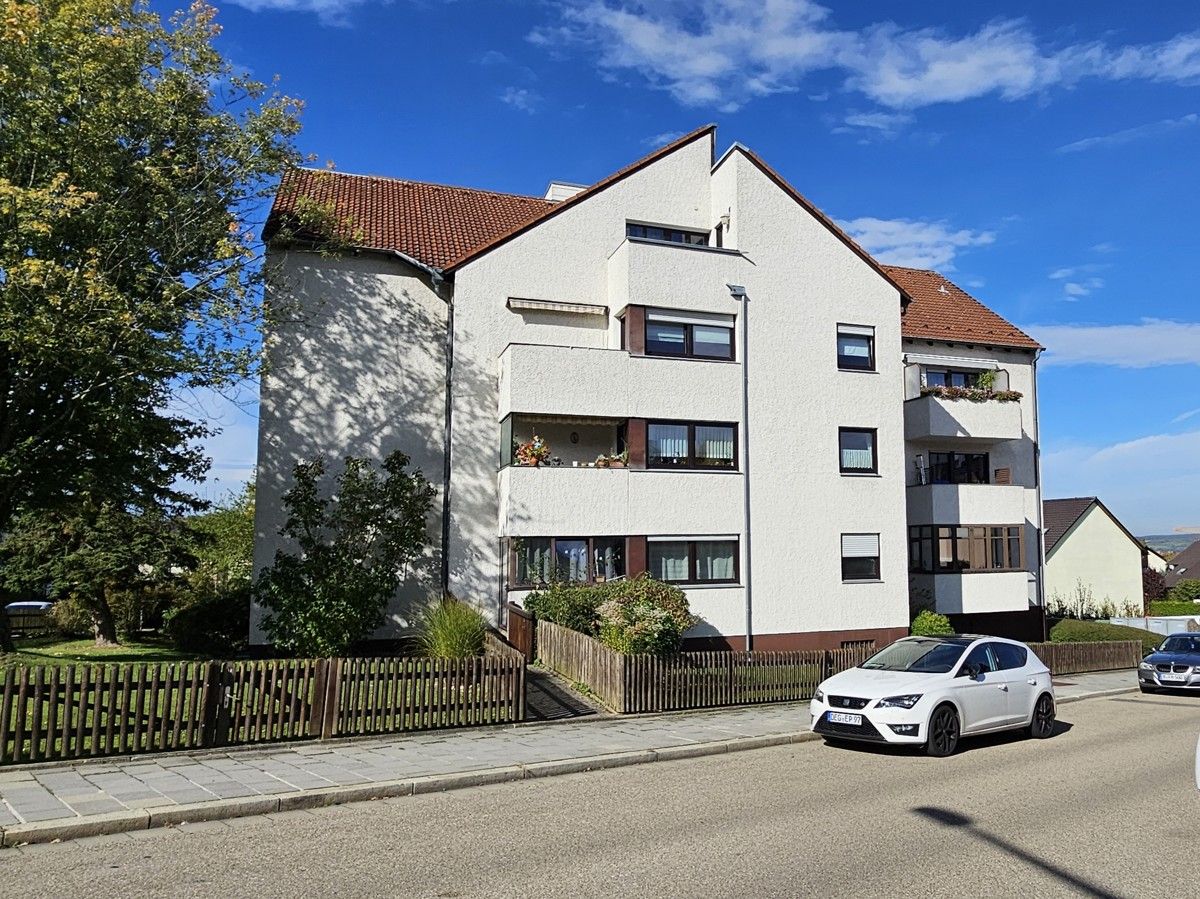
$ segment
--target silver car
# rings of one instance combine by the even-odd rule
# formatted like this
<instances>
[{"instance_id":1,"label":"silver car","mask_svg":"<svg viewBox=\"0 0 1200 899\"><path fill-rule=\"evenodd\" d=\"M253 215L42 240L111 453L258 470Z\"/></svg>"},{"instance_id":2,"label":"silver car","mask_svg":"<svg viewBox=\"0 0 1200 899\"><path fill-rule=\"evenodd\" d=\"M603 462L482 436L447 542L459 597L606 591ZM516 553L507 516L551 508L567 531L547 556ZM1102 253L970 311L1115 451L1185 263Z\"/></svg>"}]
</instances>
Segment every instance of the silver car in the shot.
<instances>
[{"instance_id":1,"label":"silver car","mask_svg":"<svg viewBox=\"0 0 1200 899\"><path fill-rule=\"evenodd\" d=\"M1200 692L1200 633L1182 633L1168 636L1157 650L1146 657L1139 665L1139 685L1143 693L1150 693L1162 690L1179 690Z\"/></svg>"}]
</instances>

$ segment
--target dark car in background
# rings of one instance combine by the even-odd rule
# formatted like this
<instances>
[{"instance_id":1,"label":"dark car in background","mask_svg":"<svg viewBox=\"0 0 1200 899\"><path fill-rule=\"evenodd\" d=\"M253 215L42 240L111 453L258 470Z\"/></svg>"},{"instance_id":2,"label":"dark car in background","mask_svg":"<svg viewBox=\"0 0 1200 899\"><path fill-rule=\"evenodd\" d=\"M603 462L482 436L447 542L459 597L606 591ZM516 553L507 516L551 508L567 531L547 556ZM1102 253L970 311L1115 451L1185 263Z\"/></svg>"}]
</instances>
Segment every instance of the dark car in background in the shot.
<instances>
[{"instance_id":1,"label":"dark car in background","mask_svg":"<svg viewBox=\"0 0 1200 899\"><path fill-rule=\"evenodd\" d=\"M1200 633L1181 633L1168 636L1157 650L1149 655L1140 663L1138 673L1140 690L1146 694L1162 690L1180 690L1200 692Z\"/></svg>"}]
</instances>

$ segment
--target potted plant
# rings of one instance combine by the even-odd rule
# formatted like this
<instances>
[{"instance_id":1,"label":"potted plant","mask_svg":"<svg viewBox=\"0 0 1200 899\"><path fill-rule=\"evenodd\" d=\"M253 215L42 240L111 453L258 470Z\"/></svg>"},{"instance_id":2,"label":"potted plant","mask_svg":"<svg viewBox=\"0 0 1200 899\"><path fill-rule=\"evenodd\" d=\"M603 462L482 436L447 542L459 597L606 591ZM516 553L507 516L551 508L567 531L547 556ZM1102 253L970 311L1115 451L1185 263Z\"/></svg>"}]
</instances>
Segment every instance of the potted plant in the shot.
<instances>
[{"instance_id":1,"label":"potted plant","mask_svg":"<svg viewBox=\"0 0 1200 899\"><path fill-rule=\"evenodd\" d=\"M620 454L611 455L609 458L609 465L613 468L623 468L627 466L628 462L628 452L624 452Z\"/></svg>"},{"instance_id":2,"label":"potted plant","mask_svg":"<svg viewBox=\"0 0 1200 899\"><path fill-rule=\"evenodd\" d=\"M538 466L550 456L550 448L541 436L534 435L530 441L521 444L517 447L516 456L518 464L525 466Z\"/></svg>"},{"instance_id":3,"label":"potted plant","mask_svg":"<svg viewBox=\"0 0 1200 899\"><path fill-rule=\"evenodd\" d=\"M608 456L604 454L597 455L594 465L598 468L606 468L610 467L610 460Z\"/></svg>"}]
</instances>

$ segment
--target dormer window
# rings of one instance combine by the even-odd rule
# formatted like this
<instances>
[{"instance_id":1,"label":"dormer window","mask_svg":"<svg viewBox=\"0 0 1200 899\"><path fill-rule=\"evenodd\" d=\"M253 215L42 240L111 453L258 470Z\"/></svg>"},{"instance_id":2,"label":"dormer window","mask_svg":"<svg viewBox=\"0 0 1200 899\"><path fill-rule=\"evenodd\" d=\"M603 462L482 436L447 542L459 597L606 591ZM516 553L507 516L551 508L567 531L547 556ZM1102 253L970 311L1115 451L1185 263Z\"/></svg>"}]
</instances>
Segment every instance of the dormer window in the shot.
<instances>
[{"instance_id":1,"label":"dormer window","mask_svg":"<svg viewBox=\"0 0 1200 899\"><path fill-rule=\"evenodd\" d=\"M709 232L700 232L668 227L629 222L626 231L628 237L669 242L697 246L709 246Z\"/></svg>"}]
</instances>

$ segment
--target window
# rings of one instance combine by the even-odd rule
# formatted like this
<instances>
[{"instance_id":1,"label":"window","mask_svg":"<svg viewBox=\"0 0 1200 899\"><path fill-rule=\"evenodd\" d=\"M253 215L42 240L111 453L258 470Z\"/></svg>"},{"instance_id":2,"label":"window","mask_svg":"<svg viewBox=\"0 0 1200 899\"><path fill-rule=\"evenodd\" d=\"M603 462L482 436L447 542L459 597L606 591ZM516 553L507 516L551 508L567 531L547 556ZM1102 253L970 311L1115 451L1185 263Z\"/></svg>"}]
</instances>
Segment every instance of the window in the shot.
<instances>
[{"instance_id":1,"label":"window","mask_svg":"<svg viewBox=\"0 0 1200 899\"><path fill-rule=\"evenodd\" d=\"M997 670L991 651L993 644L986 643L977 646L968 654L958 672L960 676L968 666L976 666L979 671L986 673Z\"/></svg>"},{"instance_id":2,"label":"window","mask_svg":"<svg viewBox=\"0 0 1200 899\"><path fill-rule=\"evenodd\" d=\"M709 242L708 232L698 232L674 228L632 223L627 223L627 237L655 240L698 246L707 246Z\"/></svg>"},{"instance_id":3,"label":"window","mask_svg":"<svg viewBox=\"0 0 1200 899\"><path fill-rule=\"evenodd\" d=\"M997 661L999 670L1011 670L1024 667L1027 660L1027 650L1023 647L1007 643L992 643L993 653Z\"/></svg>"},{"instance_id":4,"label":"window","mask_svg":"<svg viewBox=\"0 0 1200 899\"><path fill-rule=\"evenodd\" d=\"M736 468L736 426L732 424L703 424L660 422L648 422L647 427L647 467L656 468L718 469L732 470Z\"/></svg>"},{"instance_id":5,"label":"window","mask_svg":"<svg viewBox=\"0 0 1200 899\"><path fill-rule=\"evenodd\" d=\"M987 571L1024 570L1023 527L1019 525L946 525L910 526L910 571L929 573L953 573Z\"/></svg>"},{"instance_id":6,"label":"window","mask_svg":"<svg viewBox=\"0 0 1200 899\"><path fill-rule=\"evenodd\" d=\"M876 429L839 428L839 464L841 473L877 473L877 464L875 448L876 440Z\"/></svg>"},{"instance_id":7,"label":"window","mask_svg":"<svg viewBox=\"0 0 1200 899\"><path fill-rule=\"evenodd\" d=\"M976 370L962 370L925 368L925 385L931 387L978 387L980 372Z\"/></svg>"},{"instance_id":8,"label":"window","mask_svg":"<svg viewBox=\"0 0 1200 899\"><path fill-rule=\"evenodd\" d=\"M844 370L875 371L874 327L839 325L837 332L837 360L838 368Z\"/></svg>"},{"instance_id":9,"label":"window","mask_svg":"<svg viewBox=\"0 0 1200 899\"><path fill-rule=\"evenodd\" d=\"M658 355L723 360L734 359L733 336L733 320L731 316L708 316L698 313L688 314L671 312L663 310L648 310L646 316L646 328L645 351L647 355Z\"/></svg>"},{"instance_id":10,"label":"window","mask_svg":"<svg viewBox=\"0 0 1200 899\"><path fill-rule=\"evenodd\" d=\"M553 582L597 583L625 576L625 539L621 537L598 537L594 538L511 538L510 543L510 586L538 586Z\"/></svg>"},{"instance_id":11,"label":"window","mask_svg":"<svg viewBox=\"0 0 1200 899\"><path fill-rule=\"evenodd\" d=\"M738 541L734 539L684 540L651 540L647 544L648 573L650 577L667 582L700 584L711 583L737 583L739 563Z\"/></svg>"},{"instance_id":12,"label":"window","mask_svg":"<svg viewBox=\"0 0 1200 899\"><path fill-rule=\"evenodd\" d=\"M966 453L930 452L930 481L934 484L989 484L989 455L985 453Z\"/></svg>"},{"instance_id":13,"label":"window","mask_svg":"<svg viewBox=\"0 0 1200 899\"><path fill-rule=\"evenodd\" d=\"M843 581L880 580L880 570L879 534L841 534L842 576Z\"/></svg>"}]
</instances>

